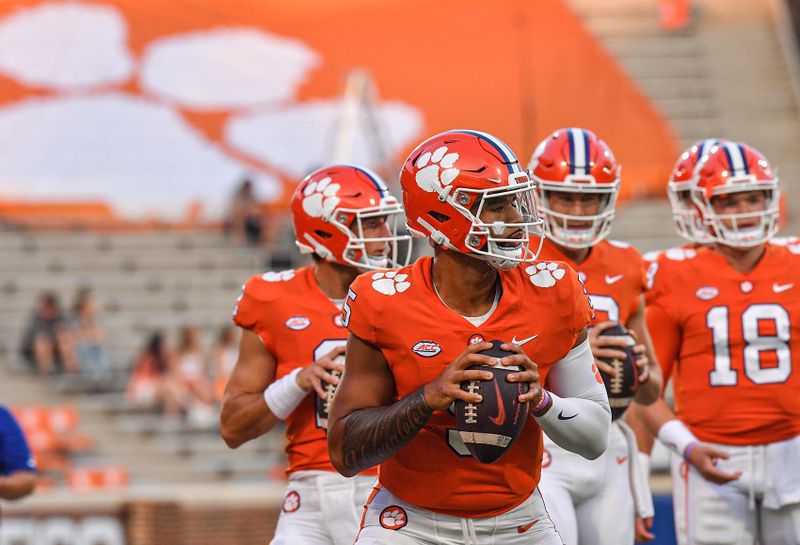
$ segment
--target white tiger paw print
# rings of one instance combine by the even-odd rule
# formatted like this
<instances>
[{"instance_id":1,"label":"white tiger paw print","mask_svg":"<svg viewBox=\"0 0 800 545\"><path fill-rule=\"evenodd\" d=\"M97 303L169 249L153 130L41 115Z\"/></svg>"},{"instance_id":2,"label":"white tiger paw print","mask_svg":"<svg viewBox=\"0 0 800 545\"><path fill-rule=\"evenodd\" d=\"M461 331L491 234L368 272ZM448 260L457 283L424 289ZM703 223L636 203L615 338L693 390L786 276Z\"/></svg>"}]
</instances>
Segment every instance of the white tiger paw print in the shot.
<instances>
[{"instance_id":1,"label":"white tiger paw print","mask_svg":"<svg viewBox=\"0 0 800 545\"><path fill-rule=\"evenodd\" d=\"M261 278L265 281L270 282L280 282L287 281L291 279L295 276L295 270L283 270L285 271L276 272L272 271L264 273Z\"/></svg>"},{"instance_id":2,"label":"white tiger paw print","mask_svg":"<svg viewBox=\"0 0 800 545\"><path fill-rule=\"evenodd\" d=\"M692 248L684 248L679 247L675 248L671 248L665 251L665 255L668 259L676 261L682 261L692 259L696 256L696 250Z\"/></svg>"},{"instance_id":3,"label":"white tiger paw print","mask_svg":"<svg viewBox=\"0 0 800 545\"><path fill-rule=\"evenodd\" d=\"M411 283L406 281L408 274L399 274L395 271L389 271L387 272L379 272L372 275L373 280L372 285L375 290L384 295L391 296L405 291L410 287Z\"/></svg>"},{"instance_id":4,"label":"white tiger paw print","mask_svg":"<svg viewBox=\"0 0 800 545\"><path fill-rule=\"evenodd\" d=\"M455 162L459 157L458 153L454 152L448 153L448 148L445 146L441 146L432 153L428 152L423 153L418 159L415 166L419 169L415 176L416 184L426 192L434 192L451 183L459 174L459 169L454 167Z\"/></svg>"},{"instance_id":5,"label":"white tiger paw print","mask_svg":"<svg viewBox=\"0 0 800 545\"><path fill-rule=\"evenodd\" d=\"M530 275L531 282L538 287L547 288L554 286L558 280L562 279L565 274L565 269L559 268L557 263L545 263L543 262L527 267L525 272Z\"/></svg>"},{"instance_id":6,"label":"white tiger paw print","mask_svg":"<svg viewBox=\"0 0 800 545\"><path fill-rule=\"evenodd\" d=\"M392 530L397 530L405 526L407 522L407 516L404 510L398 507L392 506L383 510L380 516L380 523L384 528Z\"/></svg>"},{"instance_id":7,"label":"white tiger paw print","mask_svg":"<svg viewBox=\"0 0 800 545\"><path fill-rule=\"evenodd\" d=\"M327 177L317 182L312 182L307 185L303 191L304 197L302 204L304 210L310 217L319 217L328 218L341 200L336 195L341 186L338 183L331 183L331 177Z\"/></svg>"}]
</instances>

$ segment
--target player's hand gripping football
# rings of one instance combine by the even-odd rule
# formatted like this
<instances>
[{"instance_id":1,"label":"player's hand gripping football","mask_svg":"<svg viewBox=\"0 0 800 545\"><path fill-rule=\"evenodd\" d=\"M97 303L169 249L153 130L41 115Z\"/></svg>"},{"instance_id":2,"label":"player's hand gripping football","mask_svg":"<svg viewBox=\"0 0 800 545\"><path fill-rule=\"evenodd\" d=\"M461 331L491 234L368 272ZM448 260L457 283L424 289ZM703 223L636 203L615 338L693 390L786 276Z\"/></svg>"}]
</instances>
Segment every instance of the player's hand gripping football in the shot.
<instances>
[{"instance_id":1,"label":"player's hand gripping football","mask_svg":"<svg viewBox=\"0 0 800 545\"><path fill-rule=\"evenodd\" d=\"M336 371L340 374L344 372L344 367L343 363L337 362L336 358L345 354L345 346L341 346L335 348L323 356L306 367L298 374L296 380L299 387L306 391L310 391L312 388L321 399L327 400L327 393L320 383L323 380L332 385L338 385L339 377L331 373L331 371Z\"/></svg>"},{"instance_id":2,"label":"player's hand gripping football","mask_svg":"<svg viewBox=\"0 0 800 545\"><path fill-rule=\"evenodd\" d=\"M432 409L447 409L457 398L469 403L480 403L483 397L476 393L470 393L461 389L461 382L472 380L492 380L493 376L490 372L478 370L471 370L465 369L472 365L484 365L493 366L497 364L497 358L476 353L491 348L491 343L484 342L475 344L469 346L434 379L424 385L423 394L426 405Z\"/></svg>"},{"instance_id":3,"label":"player's hand gripping football","mask_svg":"<svg viewBox=\"0 0 800 545\"><path fill-rule=\"evenodd\" d=\"M634 329L629 329L629 333L637 343L633 347L633 351L636 356L636 364L638 368L638 380L639 384L644 384L650 379L650 361L646 354L646 346L638 342L637 334Z\"/></svg>"},{"instance_id":4,"label":"player's hand gripping football","mask_svg":"<svg viewBox=\"0 0 800 545\"><path fill-rule=\"evenodd\" d=\"M727 472L716 466L719 459L728 459L729 455L726 451L705 443L700 442L691 447L686 460L707 480L719 484L723 484L737 479L742 476L742 471L736 471L732 473Z\"/></svg>"},{"instance_id":5,"label":"player's hand gripping football","mask_svg":"<svg viewBox=\"0 0 800 545\"><path fill-rule=\"evenodd\" d=\"M605 321L591 328L588 334L591 349L595 359L595 363L600 370L609 375L616 376L616 370L600 358L625 360L626 354L622 351L615 348L628 346L627 338L622 336L600 335L603 331L618 324L614 321ZM639 370L639 384L646 382L649 378L649 360L646 355L645 345L637 344L632 348L637 357L636 363ZM628 332L636 341L636 334L632 329Z\"/></svg>"},{"instance_id":6,"label":"player's hand gripping football","mask_svg":"<svg viewBox=\"0 0 800 545\"><path fill-rule=\"evenodd\" d=\"M506 366L519 366L522 370L519 372L508 375L507 380L511 382L522 383L528 383L529 387L529 391L517 397L520 403L524 403L533 402L534 405L540 398L542 394L542 387L537 365L528 356L520 345L509 343L503 343L500 348L516 353L514 355L506 356L500 360L500 364Z\"/></svg>"}]
</instances>

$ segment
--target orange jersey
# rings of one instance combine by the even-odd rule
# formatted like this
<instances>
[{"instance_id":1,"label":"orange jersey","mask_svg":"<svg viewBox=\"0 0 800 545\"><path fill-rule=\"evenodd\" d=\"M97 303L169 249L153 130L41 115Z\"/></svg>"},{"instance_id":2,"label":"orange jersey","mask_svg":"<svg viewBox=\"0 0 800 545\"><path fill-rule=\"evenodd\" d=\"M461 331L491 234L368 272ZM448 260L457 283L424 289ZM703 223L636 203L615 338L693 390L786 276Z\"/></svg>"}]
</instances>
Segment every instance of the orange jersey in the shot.
<instances>
[{"instance_id":1,"label":"orange jersey","mask_svg":"<svg viewBox=\"0 0 800 545\"><path fill-rule=\"evenodd\" d=\"M351 332L363 340L380 348L388 363L395 380L397 399L401 399L435 378L471 343L497 339L519 343L538 366L544 384L551 366L566 355L591 318L591 309L583 287L572 269L560 262L523 264L510 271L500 273L502 295L494 312L481 326L476 327L446 306L435 293L432 281L432 259L424 256L411 266L386 272L375 272L362 275L354 282L344 308L345 319ZM470 456L459 436L454 416L449 411L435 411L426 424L402 449L381 464L379 475L382 484L401 499L424 509L453 516L486 517L504 512L522 503L534 490L539 480L542 452L541 431L533 418L529 417L519 438L499 461L493 464L482 464Z\"/></svg>"},{"instance_id":2,"label":"orange jersey","mask_svg":"<svg viewBox=\"0 0 800 545\"><path fill-rule=\"evenodd\" d=\"M800 434L800 370L793 369L800 357L800 245L779 246L767 243L764 255L753 271L743 274L734 270L723 255L706 247L674 249L664 253L652 263L649 273L653 286L648 294L647 318L659 362L667 362L663 370L666 381L672 373L678 417L702 440L733 445L755 445L785 440Z\"/></svg>"},{"instance_id":3,"label":"orange jersey","mask_svg":"<svg viewBox=\"0 0 800 545\"><path fill-rule=\"evenodd\" d=\"M582 263L578 264L571 260L549 239L545 239L538 259L564 261L577 271L587 290L595 313L591 326L609 320L618 322L625 325L639 307L641 296L645 290L645 268L643 259L635 248L622 242L604 240L593 246L588 256Z\"/></svg>"},{"instance_id":4,"label":"orange jersey","mask_svg":"<svg viewBox=\"0 0 800 545\"><path fill-rule=\"evenodd\" d=\"M347 332L342 322L341 311L318 287L312 268L304 267L299 269L253 276L246 282L233 314L233 321L238 326L256 333L277 362L275 379L282 378L297 368L305 367L335 348L346 344ZM286 420L287 452L289 463L287 475L300 470L318 470L335 471L330 462L327 446L327 405L312 390ZM372 470L366 474L376 474Z\"/></svg>"}]
</instances>

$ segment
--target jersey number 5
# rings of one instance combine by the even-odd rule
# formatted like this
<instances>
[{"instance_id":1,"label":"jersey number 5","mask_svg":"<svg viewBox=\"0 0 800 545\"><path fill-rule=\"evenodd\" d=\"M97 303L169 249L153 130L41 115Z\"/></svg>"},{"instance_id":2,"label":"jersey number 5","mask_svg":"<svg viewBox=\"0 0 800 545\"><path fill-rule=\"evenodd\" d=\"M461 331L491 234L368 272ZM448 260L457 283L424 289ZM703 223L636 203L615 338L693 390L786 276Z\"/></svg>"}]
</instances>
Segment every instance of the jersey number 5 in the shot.
<instances>
[{"instance_id":1,"label":"jersey number 5","mask_svg":"<svg viewBox=\"0 0 800 545\"><path fill-rule=\"evenodd\" d=\"M742 314L742 335L745 345L743 352L744 372L748 379L757 385L780 383L785 382L791 373L790 330L790 318L788 312L778 304L757 304L749 306ZM712 330L714 354L714 368L710 373L710 386L735 386L738 382L738 371L731 369L731 356L729 310L727 306L718 306L710 309L706 316L707 327ZM777 365L762 368L762 355L765 351L774 353L777 360ZM759 330L760 322L772 323L774 327L774 334L762 334Z\"/></svg>"},{"instance_id":2,"label":"jersey number 5","mask_svg":"<svg viewBox=\"0 0 800 545\"><path fill-rule=\"evenodd\" d=\"M342 306L343 314L343 326L348 327L350 322L351 314L351 309L349 305L349 301L355 301L357 295L352 289L348 289L348 294L344 301Z\"/></svg>"}]
</instances>

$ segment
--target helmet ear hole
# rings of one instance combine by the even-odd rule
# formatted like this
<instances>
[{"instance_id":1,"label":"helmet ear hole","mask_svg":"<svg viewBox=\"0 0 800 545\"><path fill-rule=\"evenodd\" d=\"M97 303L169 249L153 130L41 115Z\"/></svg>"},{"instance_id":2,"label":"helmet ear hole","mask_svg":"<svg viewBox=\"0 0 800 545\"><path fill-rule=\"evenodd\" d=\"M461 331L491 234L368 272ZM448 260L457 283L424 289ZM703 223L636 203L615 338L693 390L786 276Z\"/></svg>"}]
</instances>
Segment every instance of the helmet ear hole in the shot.
<instances>
[{"instance_id":1,"label":"helmet ear hole","mask_svg":"<svg viewBox=\"0 0 800 545\"><path fill-rule=\"evenodd\" d=\"M326 240L332 238L333 234L320 230L315 230L314 233L322 239Z\"/></svg>"},{"instance_id":2,"label":"helmet ear hole","mask_svg":"<svg viewBox=\"0 0 800 545\"><path fill-rule=\"evenodd\" d=\"M436 211L429 211L429 215L437 221L441 223L445 223L451 219L450 217L446 215Z\"/></svg>"}]
</instances>

